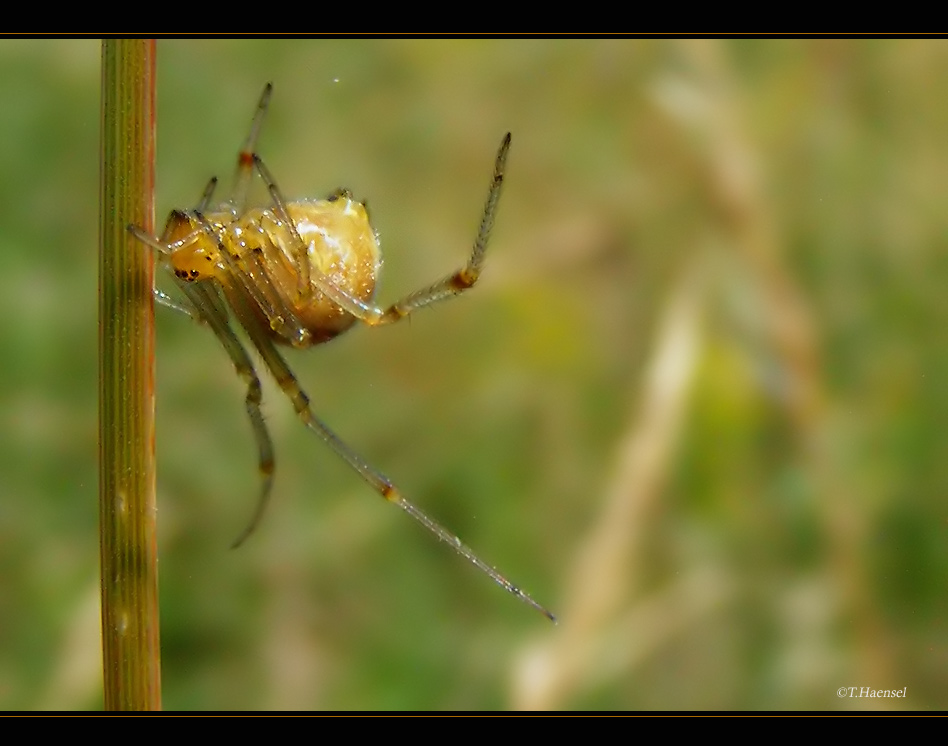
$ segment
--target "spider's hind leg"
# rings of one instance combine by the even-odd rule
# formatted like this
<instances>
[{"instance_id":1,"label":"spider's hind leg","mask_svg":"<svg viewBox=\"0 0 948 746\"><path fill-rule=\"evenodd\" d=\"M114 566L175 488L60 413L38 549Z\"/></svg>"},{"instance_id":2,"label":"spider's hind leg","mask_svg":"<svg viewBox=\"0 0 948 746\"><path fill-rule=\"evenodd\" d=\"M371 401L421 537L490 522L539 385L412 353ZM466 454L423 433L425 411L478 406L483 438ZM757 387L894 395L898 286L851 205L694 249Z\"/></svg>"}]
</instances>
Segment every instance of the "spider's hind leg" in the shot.
<instances>
[{"instance_id":1,"label":"spider's hind leg","mask_svg":"<svg viewBox=\"0 0 948 746\"><path fill-rule=\"evenodd\" d=\"M258 324L253 323L241 296L234 296L232 306L267 368L290 401L304 425L324 442L385 500L397 506L507 591L548 618L555 623L556 619L552 613L533 599L530 595L511 582L495 568L484 561L456 535L441 525L404 497L390 479L369 464L346 444L311 410L309 398L269 337Z\"/></svg>"},{"instance_id":2,"label":"spider's hind leg","mask_svg":"<svg viewBox=\"0 0 948 746\"><path fill-rule=\"evenodd\" d=\"M456 296L474 286L480 276L495 218L505 174L507 158L511 142L511 134L508 132L503 139L496 155L490 187L478 230L468 262L463 268L426 287L411 293L392 305L375 320L367 319L369 324L383 324L398 321L415 311L431 304Z\"/></svg>"},{"instance_id":3,"label":"spider's hind leg","mask_svg":"<svg viewBox=\"0 0 948 746\"><path fill-rule=\"evenodd\" d=\"M315 288L351 315L372 326L397 322L421 308L457 295L473 287L480 277L504 179L507 158L511 142L511 133L506 133L497 152L489 191L477 233L468 262L463 268L426 287L409 294L386 309L359 300L312 269L306 255L307 249L290 217L285 199L274 178L259 156L254 153L253 161L270 194L274 209L291 233L297 254L295 262L298 276L298 291L300 299L308 298Z\"/></svg>"}]
</instances>

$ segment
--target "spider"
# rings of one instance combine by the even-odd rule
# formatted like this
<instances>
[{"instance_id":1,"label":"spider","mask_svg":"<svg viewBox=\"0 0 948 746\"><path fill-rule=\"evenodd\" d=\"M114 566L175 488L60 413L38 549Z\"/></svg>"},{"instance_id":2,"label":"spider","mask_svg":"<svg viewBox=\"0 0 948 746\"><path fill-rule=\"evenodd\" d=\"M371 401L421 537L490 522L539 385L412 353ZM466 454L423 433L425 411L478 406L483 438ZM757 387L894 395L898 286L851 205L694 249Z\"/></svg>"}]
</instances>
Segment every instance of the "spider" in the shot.
<instances>
[{"instance_id":1,"label":"spider","mask_svg":"<svg viewBox=\"0 0 948 746\"><path fill-rule=\"evenodd\" d=\"M185 299L178 301L155 288L155 301L210 327L247 386L245 404L256 442L261 484L255 512L232 546L240 546L257 528L272 493L275 465L272 442L261 412L262 388L251 358L231 323L239 325L306 427L323 441L384 499L400 508L514 596L556 622L554 615L481 558L467 545L402 495L393 482L343 442L311 409L310 400L276 346L307 348L331 340L360 321L372 327L397 322L416 310L467 291L479 278L500 194L511 137L507 132L497 153L489 192L469 261L464 268L403 298L386 309L375 305L373 297L382 260L377 235L370 223L366 206L345 189L337 189L325 199L287 202L255 148L271 97L272 85L267 84L259 100L247 138L238 156L233 196L214 210L209 209L217 183L216 176L209 181L195 210L172 210L161 237L153 237L139 227L129 224L128 229L137 240L156 250L159 263L169 269ZM263 208L248 208L247 201L255 171L268 189L271 205Z\"/></svg>"}]
</instances>

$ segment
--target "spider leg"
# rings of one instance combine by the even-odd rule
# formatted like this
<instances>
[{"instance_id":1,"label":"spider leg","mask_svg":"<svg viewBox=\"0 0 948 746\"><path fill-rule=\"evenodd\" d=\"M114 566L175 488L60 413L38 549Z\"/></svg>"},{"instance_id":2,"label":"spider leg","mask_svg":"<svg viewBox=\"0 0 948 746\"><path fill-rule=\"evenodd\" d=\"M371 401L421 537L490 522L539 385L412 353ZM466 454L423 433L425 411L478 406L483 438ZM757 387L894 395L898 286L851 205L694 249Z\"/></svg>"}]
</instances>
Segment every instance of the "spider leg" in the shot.
<instances>
[{"instance_id":1,"label":"spider leg","mask_svg":"<svg viewBox=\"0 0 948 746\"><path fill-rule=\"evenodd\" d=\"M272 83L267 83L262 93L256 108L249 133L238 155L234 183L232 202L238 214L242 214L245 210L253 175L254 154L261 129L269 104L272 92Z\"/></svg>"},{"instance_id":2,"label":"spider leg","mask_svg":"<svg viewBox=\"0 0 948 746\"><path fill-rule=\"evenodd\" d=\"M285 201L272 175L258 155L253 154L253 160L270 193L274 208L282 221L290 228L297 246L297 267L300 283L300 298L307 298L314 287L346 311L370 326L382 325L399 321L418 309L459 294L472 287L479 279L501 191L511 138L507 132L496 155L490 189L470 258L466 266L441 280L408 295L386 309L361 301L335 285L327 278L313 269L307 259L307 249L289 215Z\"/></svg>"},{"instance_id":3,"label":"spider leg","mask_svg":"<svg viewBox=\"0 0 948 746\"><path fill-rule=\"evenodd\" d=\"M506 590L556 623L555 616L493 567L484 561L457 536L430 517L418 507L405 498L388 477L370 465L338 437L310 408L310 400L253 311L248 304L249 298L224 284L223 289L231 306L271 374L289 399L304 425L323 441L384 499L396 505Z\"/></svg>"},{"instance_id":4,"label":"spider leg","mask_svg":"<svg viewBox=\"0 0 948 746\"><path fill-rule=\"evenodd\" d=\"M170 309L183 314L189 317L194 321L200 323L204 323L204 319L193 305L189 303L183 303L173 298L157 288L153 288L153 296L156 303Z\"/></svg>"},{"instance_id":5,"label":"spider leg","mask_svg":"<svg viewBox=\"0 0 948 746\"><path fill-rule=\"evenodd\" d=\"M490 188L477 235L467 265L458 271L427 287L414 292L393 304L382 314L377 323L383 324L398 321L418 309L436 302L450 298L471 288L479 279L502 187L507 157L511 141L511 136L508 132L502 141L496 157Z\"/></svg>"},{"instance_id":6,"label":"spider leg","mask_svg":"<svg viewBox=\"0 0 948 746\"><path fill-rule=\"evenodd\" d=\"M197 210L202 211L207 210L211 202L212 197L218 182L218 178L215 176L211 178L206 186L198 205Z\"/></svg>"},{"instance_id":7,"label":"spider leg","mask_svg":"<svg viewBox=\"0 0 948 746\"><path fill-rule=\"evenodd\" d=\"M137 225L130 224L125 227L129 233L142 243L156 250L160 257L167 257L179 250L190 246L197 242L205 231L202 227L194 230L186 236L172 243L166 243L166 235L159 240ZM210 179L203 192L198 206L195 212L199 214L206 209L211 200L218 181L216 176ZM162 301L156 297L156 300Z\"/></svg>"},{"instance_id":8,"label":"spider leg","mask_svg":"<svg viewBox=\"0 0 948 746\"><path fill-rule=\"evenodd\" d=\"M127 229L136 239L159 252L160 256L169 256L179 249L193 245L202 236L202 229L197 229L181 239L169 244L157 239L146 232L140 227L132 224L128 224Z\"/></svg>"},{"instance_id":9,"label":"spider leg","mask_svg":"<svg viewBox=\"0 0 948 746\"><path fill-rule=\"evenodd\" d=\"M312 295L311 272L312 268L307 255L307 246L300 236L295 223L290 217L286 206L286 202L275 180L258 154L254 153L252 157L253 162L266 185L270 194L276 213L288 228L294 240L296 251L295 267L298 277L298 291L300 302L304 301ZM337 301L335 295L361 303L337 288L324 277L318 274L312 279L319 289L323 291L323 285L334 290L336 295L327 293L332 300L345 309L349 310L347 306Z\"/></svg>"},{"instance_id":10,"label":"spider leg","mask_svg":"<svg viewBox=\"0 0 948 746\"><path fill-rule=\"evenodd\" d=\"M198 320L208 324L228 354L238 374L247 384L245 403L258 450L258 466L261 477L260 491L256 507L249 523L231 546L236 549L251 535L259 523L271 496L275 465L272 442L261 411L262 391L261 384L248 354L230 326L227 311L215 287L205 282L192 283L175 280L199 315Z\"/></svg>"}]
</instances>

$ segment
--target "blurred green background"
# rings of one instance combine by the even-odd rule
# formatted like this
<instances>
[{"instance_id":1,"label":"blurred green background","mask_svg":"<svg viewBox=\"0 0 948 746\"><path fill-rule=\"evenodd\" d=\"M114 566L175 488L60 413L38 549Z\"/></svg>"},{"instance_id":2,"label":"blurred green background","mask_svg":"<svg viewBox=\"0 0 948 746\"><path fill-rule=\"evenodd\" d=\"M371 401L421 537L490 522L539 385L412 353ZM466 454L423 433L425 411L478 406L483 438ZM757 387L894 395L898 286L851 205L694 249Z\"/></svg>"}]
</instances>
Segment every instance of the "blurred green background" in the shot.
<instances>
[{"instance_id":1,"label":"blurred green background","mask_svg":"<svg viewBox=\"0 0 948 746\"><path fill-rule=\"evenodd\" d=\"M948 704L948 386L948 44L942 41L819 41L160 41L157 222L173 207L191 207L212 173L227 181L264 82L276 85L260 149L288 197L322 195L343 184L368 201L387 258L379 299L385 303L462 265L475 233L497 144L508 129L514 141L486 274L474 292L386 329L359 328L321 348L288 356L320 415L409 496L562 617L558 628L507 595L378 497L302 427L275 386L266 389L265 412L277 445L275 501L258 532L239 552L227 550L251 513L258 477L241 384L211 332L158 308L158 487L164 704L167 709L798 708L828 709L943 708ZM0 708L100 708L98 629L96 327L99 62L98 41L0 41L0 584ZM906 689L905 700L838 697L839 688Z\"/></svg>"}]
</instances>

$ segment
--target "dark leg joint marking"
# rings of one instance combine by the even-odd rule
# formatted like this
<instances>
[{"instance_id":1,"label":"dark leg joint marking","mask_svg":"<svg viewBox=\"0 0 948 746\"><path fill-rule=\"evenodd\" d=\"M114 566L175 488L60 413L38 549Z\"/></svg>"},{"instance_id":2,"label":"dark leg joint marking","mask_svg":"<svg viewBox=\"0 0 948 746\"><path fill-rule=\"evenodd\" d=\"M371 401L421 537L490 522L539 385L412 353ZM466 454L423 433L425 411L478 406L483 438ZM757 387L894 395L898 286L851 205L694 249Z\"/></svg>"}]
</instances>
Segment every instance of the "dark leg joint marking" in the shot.
<instances>
[{"instance_id":1,"label":"dark leg joint marking","mask_svg":"<svg viewBox=\"0 0 948 746\"><path fill-rule=\"evenodd\" d=\"M452 289L459 292L468 289L473 286L478 278L477 276L466 269L462 269L452 276L449 284Z\"/></svg>"}]
</instances>

